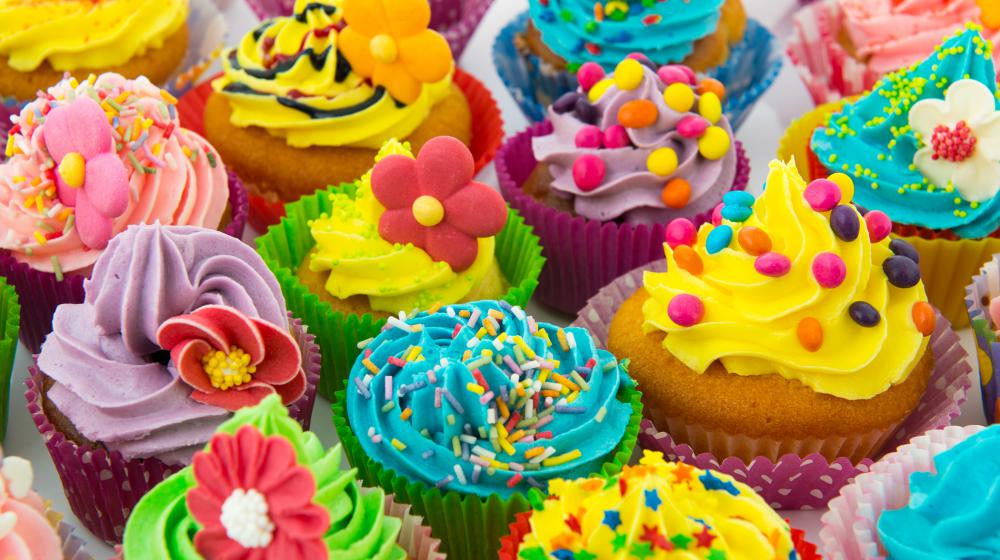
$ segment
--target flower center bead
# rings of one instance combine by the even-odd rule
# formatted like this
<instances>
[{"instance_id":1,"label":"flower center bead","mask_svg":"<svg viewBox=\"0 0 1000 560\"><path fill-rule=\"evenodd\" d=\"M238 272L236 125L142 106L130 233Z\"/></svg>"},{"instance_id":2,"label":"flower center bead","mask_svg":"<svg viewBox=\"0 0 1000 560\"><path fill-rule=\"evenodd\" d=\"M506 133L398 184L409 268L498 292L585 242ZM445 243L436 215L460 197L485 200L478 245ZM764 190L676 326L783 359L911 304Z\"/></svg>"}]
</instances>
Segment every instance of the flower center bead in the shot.
<instances>
[{"instance_id":1,"label":"flower center bead","mask_svg":"<svg viewBox=\"0 0 1000 560\"><path fill-rule=\"evenodd\" d=\"M224 502L221 509L220 521L230 539L238 543L245 548L265 548L271 543L275 527L269 516L269 510L267 502L263 495L253 488L246 490L237 488Z\"/></svg>"},{"instance_id":2,"label":"flower center bead","mask_svg":"<svg viewBox=\"0 0 1000 560\"><path fill-rule=\"evenodd\" d=\"M960 162L969 158L973 155L978 140L964 121L959 121L953 129L943 125L937 126L934 130L931 143L934 152L933 159L943 159L954 162Z\"/></svg>"},{"instance_id":3,"label":"flower center bead","mask_svg":"<svg viewBox=\"0 0 1000 560\"><path fill-rule=\"evenodd\" d=\"M373 37L370 41L369 46L372 56L378 61L384 64L390 64L396 61L398 54L397 46L395 41L390 35L380 34Z\"/></svg>"},{"instance_id":4,"label":"flower center bead","mask_svg":"<svg viewBox=\"0 0 1000 560\"><path fill-rule=\"evenodd\" d=\"M59 164L58 168L58 172L64 183L73 188L79 188L83 186L85 175L85 161L82 155L77 152L70 152L65 155Z\"/></svg>"},{"instance_id":5,"label":"flower center bead","mask_svg":"<svg viewBox=\"0 0 1000 560\"><path fill-rule=\"evenodd\" d=\"M444 208L440 201L431 196L424 195L417 198L413 203L411 208L413 216L419 224L425 227L433 227L440 223L444 217Z\"/></svg>"},{"instance_id":6,"label":"flower center bead","mask_svg":"<svg viewBox=\"0 0 1000 560\"><path fill-rule=\"evenodd\" d=\"M256 370L255 366L249 365L251 356L236 346L232 346L228 353L221 351L210 352L202 357L202 363L205 371L208 376L213 387L223 390L249 382Z\"/></svg>"}]
</instances>

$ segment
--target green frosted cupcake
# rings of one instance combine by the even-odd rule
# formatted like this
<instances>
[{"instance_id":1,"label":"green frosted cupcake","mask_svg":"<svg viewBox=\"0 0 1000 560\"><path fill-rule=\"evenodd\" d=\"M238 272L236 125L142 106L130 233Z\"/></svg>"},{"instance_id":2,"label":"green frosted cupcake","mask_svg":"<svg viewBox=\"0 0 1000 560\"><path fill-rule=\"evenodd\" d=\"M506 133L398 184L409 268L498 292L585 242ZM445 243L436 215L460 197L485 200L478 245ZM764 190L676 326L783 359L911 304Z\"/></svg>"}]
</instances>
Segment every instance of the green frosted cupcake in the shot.
<instances>
[{"instance_id":1,"label":"green frosted cupcake","mask_svg":"<svg viewBox=\"0 0 1000 560\"><path fill-rule=\"evenodd\" d=\"M20 306L17 294L14 288L7 283L6 278L0 277L0 440L5 436L7 426L9 410L9 397L12 369L18 340L20 317Z\"/></svg>"}]
</instances>

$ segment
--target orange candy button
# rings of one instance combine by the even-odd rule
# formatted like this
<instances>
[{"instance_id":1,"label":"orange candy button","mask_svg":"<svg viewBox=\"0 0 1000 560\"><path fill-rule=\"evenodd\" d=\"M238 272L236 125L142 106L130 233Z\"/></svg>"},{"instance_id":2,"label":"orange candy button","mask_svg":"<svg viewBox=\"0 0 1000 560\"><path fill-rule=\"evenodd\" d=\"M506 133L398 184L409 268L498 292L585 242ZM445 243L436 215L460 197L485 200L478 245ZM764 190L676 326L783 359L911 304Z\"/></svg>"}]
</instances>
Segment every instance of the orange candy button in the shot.
<instances>
[{"instance_id":1,"label":"orange candy button","mask_svg":"<svg viewBox=\"0 0 1000 560\"><path fill-rule=\"evenodd\" d=\"M926 302L916 302L912 308L912 317L915 325L919 332L925 336L932 334L936 325L936 315L932 306Z\"/></svg>"},{"instance_id":2,"label":"orange candy button","mask_svg":"<svg viewBox=\"0 0 1000 560\"><path fill-rule=\"evenodd\" d=\"M748 253L753 256L759 256L772 250L772 243L768 235L764 231L752 226L748 226L740 229L738 236L738 241L741 247Z\"/></svg>"},{"instance_id":3,"label":"orange candy button","mask_svg":"<svg viewBox=\"0 0 1000 560\"><path fill-rule=\"evenodd\" d=\"M821 348L823 343L823 330L822 326L818 320L812 317L806 317L799 322L797 329L797 335L801 345L807 350L811 352L815 352Z\"/></svg>"},{"instance_id":4,"label":"orange candy button","mask_svg":"<svg viewBox=\"0 0 1000 560\"><path fill-rule=\"evenodd\" d=\"M628 128L643 128L651 125L656 122L658 115L658 111L656 106L653 102L643 99L629 101L620 107L617 115L619 123Z\"/></svg>"},{"instance_id":5,"label":"orange candy button","mask_svg":"<svg viewBox=\"0 0 1000 560\"><path fill-rule=\"evenodd\" d=\"M715 93L718 97L720 101L725 99L726 88L721 82L713 78L704 78L697 86L697 91L699 95L709 92Z\"/></svg>"},{"instance_id":6,"label":"orange candy button","mask_svg":"<svg viewBox=\"0 0 1000 560\"><path fill-rule=\"evenodd\" d=\"M686 245L679 245L674 249L673 256L677 265L691 274L697 276L703 272L703 262L697 253L690 247Z\"/></svg>"},{"instance_id":7,"label":"orange candy button","mask_svg":"<svg viewBox=\"0 0 1000 560\"><path fill-rule=\"evenodd\" d=\"M675 178L668 182L663 189L661 193L661 197L665 205L670 208L677 209L685 207L689 201L692 193L691 187L688 181L682 178Z\"/></svg>"}]
</instances>

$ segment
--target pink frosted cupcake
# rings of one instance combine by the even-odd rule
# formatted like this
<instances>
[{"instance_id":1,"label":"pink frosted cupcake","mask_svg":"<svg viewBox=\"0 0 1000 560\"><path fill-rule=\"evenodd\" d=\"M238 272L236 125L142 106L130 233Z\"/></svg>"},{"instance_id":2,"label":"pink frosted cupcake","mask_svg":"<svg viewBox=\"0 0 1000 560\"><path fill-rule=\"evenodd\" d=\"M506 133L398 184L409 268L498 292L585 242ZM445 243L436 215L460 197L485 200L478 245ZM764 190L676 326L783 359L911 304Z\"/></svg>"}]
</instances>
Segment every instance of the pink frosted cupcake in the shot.
<instances>
[{"instance_id":1,"label":"pink frosted cupcake","mask_svg":"<svg viewBox=\"0 0 1000 560\"><path fill-rule=\"evenodd\" d=\"M51 317L57 304L82 300L82 283L112 237L130 225L157 222L219 229L240 237L246 217L246 195L238 179L227 171L215 150L203 138L181 127L175 107L176 99L144 78L133 80L109 73L80 82L70 77L41 93L16 116L6 141L6 161L0 164L0 271L17 289L26 309L22 319L22 340L36 353L45 334L51 330Z\"/></svg>"},{"instance_id":2,"label":"pink frosted cupcake","mask_svg":"<svg viewBox=\"0 0 1000 560\"><path fill-rule=\"evenodd\" d=\"M872 88L878 79L888 73L924 60L946 36L969 22L980 24L987 28L984 33L995 45L1000 44L1000 3L989 0L824 0L800 10L795 17L795 32L789 43L788 52L815 102L821 104L862 93ZM993 56L1000 62L1000 48Z\"/></svg>"}]
</instances>

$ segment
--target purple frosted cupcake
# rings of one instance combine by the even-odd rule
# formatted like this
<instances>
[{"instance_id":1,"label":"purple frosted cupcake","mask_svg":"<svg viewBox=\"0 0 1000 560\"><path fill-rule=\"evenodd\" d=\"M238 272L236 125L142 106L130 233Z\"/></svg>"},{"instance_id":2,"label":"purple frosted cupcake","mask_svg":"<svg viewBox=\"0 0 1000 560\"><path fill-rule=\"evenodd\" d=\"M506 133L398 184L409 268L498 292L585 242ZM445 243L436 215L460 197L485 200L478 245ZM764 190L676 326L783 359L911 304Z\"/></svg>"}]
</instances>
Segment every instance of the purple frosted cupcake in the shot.
<instances>
[{"instance_id":1,"label":"purple frosted cupcake","mask_svg":"<svg viewBox=\"0 0 1000 560\"><path fill-rule=\"evenodd\" d=\"M727 191L745 188L750 166L721 107L725 89L715 80L696 84L695 73L685 66L656 67L642 56L625 58L608 77L596 63L583 64L578 73L580 88L561 97L547 109L547 120L510 139L497 155L497 170L503 196L523 215L541 239L548 262L543 271L538 293L541 301L562 311L575 312L602 286L631 269L658 258L667 234L666 224L677 218L690 218L696 225L709 220Z\"/></svg>"}]
</instances>

